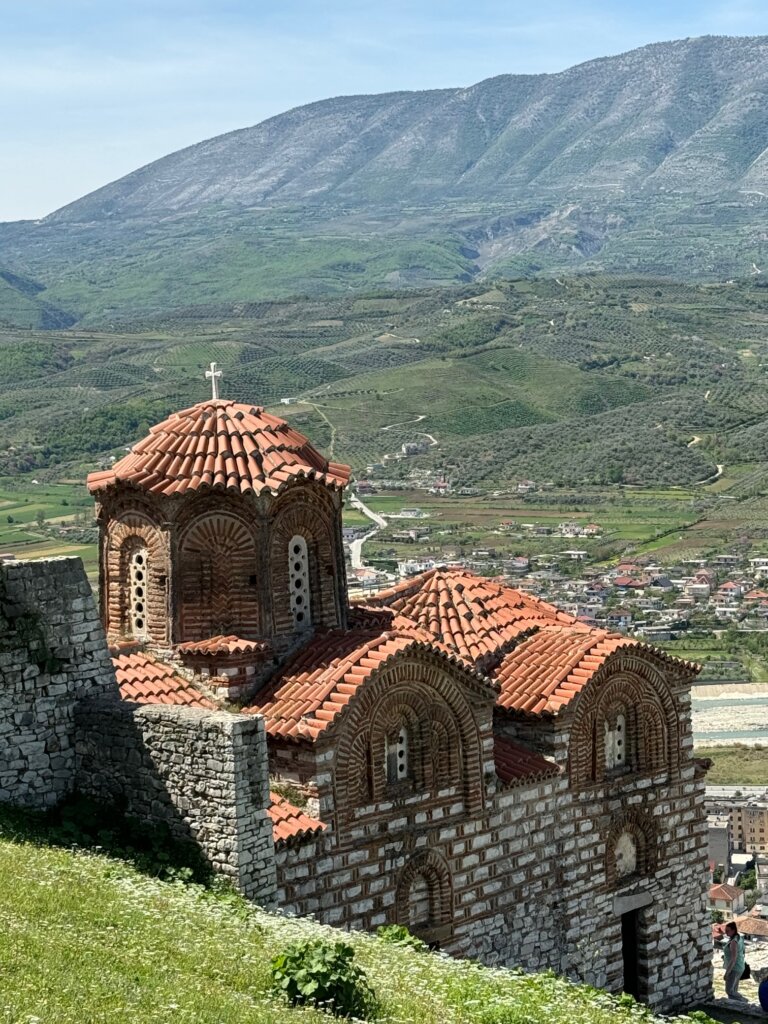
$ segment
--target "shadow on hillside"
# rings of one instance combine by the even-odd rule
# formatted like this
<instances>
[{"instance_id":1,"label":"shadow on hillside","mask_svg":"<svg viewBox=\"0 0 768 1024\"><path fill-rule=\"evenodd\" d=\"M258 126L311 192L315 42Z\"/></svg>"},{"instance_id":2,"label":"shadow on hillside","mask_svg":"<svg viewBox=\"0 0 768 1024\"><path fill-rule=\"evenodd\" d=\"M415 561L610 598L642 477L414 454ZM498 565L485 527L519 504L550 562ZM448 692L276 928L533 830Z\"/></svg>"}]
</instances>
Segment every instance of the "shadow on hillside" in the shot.
<instances>
[{"instance_id":1,"label":"shadow on hillside","mask_svg":"<svg viewBox=\"0 0 768 1024\"><path fill-rule=\"evenodd\" d=\"M15 842L72 849L79 848L129 862L141 872L163 880L182 880L209 886L213 881L213 872L196 846L175 840L166 827L158 825L150 826L126 815L116 805L106 805L81 797L71 797L50 811L42 812L0 804L0 838Z\"/></svg>"}]
</instances>

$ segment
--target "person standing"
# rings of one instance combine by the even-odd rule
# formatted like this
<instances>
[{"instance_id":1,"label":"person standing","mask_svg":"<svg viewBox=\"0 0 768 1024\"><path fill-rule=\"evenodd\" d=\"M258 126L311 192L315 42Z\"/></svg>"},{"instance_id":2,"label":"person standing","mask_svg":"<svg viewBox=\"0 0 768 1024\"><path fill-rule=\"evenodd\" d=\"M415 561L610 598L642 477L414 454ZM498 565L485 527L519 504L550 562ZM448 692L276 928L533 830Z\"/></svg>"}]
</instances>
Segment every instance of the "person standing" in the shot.
<instances>
[{"instance_id":1,"label":"person standing","mask_svg":"<svg viewBox=\"0 0 768 1024\"><path fill-rule=\"evenodd\" d=\"M744 938L738 931L737 925L733 922L729 922L725 927L726 943L724 947L723 962L725 974L725 986L727 997L732 1000L748 1002L746 998L737 991L745 965L745 959Z\"/></svg>"}]
</instances>

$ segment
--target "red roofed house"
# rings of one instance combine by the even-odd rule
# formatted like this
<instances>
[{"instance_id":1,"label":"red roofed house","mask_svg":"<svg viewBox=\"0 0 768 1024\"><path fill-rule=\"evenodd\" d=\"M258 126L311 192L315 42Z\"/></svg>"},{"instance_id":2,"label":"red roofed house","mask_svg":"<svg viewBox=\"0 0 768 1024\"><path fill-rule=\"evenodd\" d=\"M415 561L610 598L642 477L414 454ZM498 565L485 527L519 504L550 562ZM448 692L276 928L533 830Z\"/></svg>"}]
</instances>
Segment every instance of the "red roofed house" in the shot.
<instances>
[{"instance_id":1,"label":"red roofed house","mask_svg":"<svg viewBox=\"0 0 768 1024\"><path fill-rule=\"evenodd\" d=\"M744 911L745 892L741 889L726 883L712 885L709 890L709 904L711 909L722 911L727 917L731 918Z\"/></svg>"},{"instance_id":2,"label":"red roofed house","mask_svg":"<svg viewBox=\"0 0 768 1024\"><path fill-rule=\"evenodd\" d=\"M100 527L101 609L125 700L218 707L226 697L233 716L260 716L266 732L278 901L285 910L351 929L396 922L451 953L533 969L547 968L634 995L662 1011L696 1003L709 994L711 941L706 905L707 841L702 769L693 759L688 690L697 668L634 639L595 628L523 592L460 569L433 569L349 606L341 529L342 494L350 467L328 462L294 428L260 408L215 399L172 415L109 470L89 476ZM675 959L657 946L660 933L671 941ZM287 788L303 795L293 803L278 794Z\"/></svg>"}]
</instances>

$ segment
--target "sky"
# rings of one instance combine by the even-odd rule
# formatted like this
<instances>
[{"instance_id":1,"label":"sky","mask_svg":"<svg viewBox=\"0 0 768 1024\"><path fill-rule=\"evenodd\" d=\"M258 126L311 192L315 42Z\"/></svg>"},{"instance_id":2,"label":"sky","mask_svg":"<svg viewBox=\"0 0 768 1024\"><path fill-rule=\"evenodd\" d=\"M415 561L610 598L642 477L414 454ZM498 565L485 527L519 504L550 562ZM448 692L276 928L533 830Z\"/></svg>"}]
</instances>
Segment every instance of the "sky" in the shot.
<instances>
[{"instance_id":1,"label":"sky","mask_svg":"<svg viewBox=\"0 0 768 1024\"><path fill-rule=\"evenodd\" d=\"M0 220L37 218L165 154L226 131L247 126L301 104L337 95L468 85L499 73L554 73L584 61L659 41L702 35L768 35L768 2L759 0L379 0L0 0Z\"/></svg>"}]
</instances>

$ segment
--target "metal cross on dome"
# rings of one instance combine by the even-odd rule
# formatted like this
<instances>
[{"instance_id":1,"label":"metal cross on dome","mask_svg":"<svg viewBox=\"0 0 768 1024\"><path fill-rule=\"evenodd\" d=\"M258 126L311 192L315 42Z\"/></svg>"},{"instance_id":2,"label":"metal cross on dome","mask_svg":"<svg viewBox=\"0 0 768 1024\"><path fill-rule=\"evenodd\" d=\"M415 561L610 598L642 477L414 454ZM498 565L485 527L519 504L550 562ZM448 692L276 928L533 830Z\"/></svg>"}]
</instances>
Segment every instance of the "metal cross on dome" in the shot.
<instances>
[{"instance_id":1,"label":"metal cross on dome","mask_svg":"<svg viewBox=\"0 0 768 1024\"><path fill-rule=\"evenodd\" d=\"M219 399L219 379L222 375L222 371L218 370L216 362L211 362L209 370L205 371L205 377L211 380L212 390L212 397L214 401Z\"/></svg>"}]
</instances>

